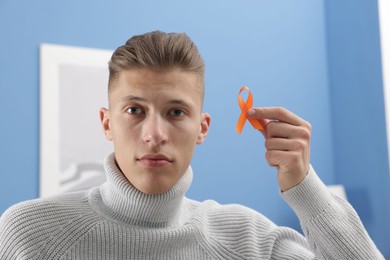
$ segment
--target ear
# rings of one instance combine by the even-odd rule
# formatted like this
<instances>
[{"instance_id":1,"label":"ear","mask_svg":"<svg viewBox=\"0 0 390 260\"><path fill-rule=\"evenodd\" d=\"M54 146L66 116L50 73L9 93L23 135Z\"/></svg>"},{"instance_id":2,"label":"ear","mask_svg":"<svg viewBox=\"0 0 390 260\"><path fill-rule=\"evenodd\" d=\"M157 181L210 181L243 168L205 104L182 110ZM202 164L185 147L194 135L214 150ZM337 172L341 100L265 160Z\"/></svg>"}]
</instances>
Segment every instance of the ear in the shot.
<instances>
[{"instance_id":1,"label":"ear","mask_svg":"<svg viewBox=\"0 0 390 260\"><path fill-rule=\"evenodd\" d=\"M211 119L210 115L207 113L202 113L201 118L202 116L201 122L201 126L200 124L201 129L199 134L197 140L196 144L202 144L205 139L208 133L209 128Z\"/></svg>"},{"instance_id":2,"label":"ear","mask_svg":"<svg viewBox=\"0 0 390 260\"><path fill-rule=\"evenodd\" d=\"M110 123L110 110L106 108L101 108L99 112L101 124L103 128L103 131L105 135L107 140L111 141L113 140L111 128Z\"/></svg>"}]
</instances>

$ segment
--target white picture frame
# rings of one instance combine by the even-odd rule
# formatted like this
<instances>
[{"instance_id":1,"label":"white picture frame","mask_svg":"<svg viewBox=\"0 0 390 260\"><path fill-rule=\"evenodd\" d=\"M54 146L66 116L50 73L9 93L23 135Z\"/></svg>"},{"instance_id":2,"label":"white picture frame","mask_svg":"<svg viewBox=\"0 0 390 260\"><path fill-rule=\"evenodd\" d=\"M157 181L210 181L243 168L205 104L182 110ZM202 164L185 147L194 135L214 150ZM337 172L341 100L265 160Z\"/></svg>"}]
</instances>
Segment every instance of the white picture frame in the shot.
<instances>
[{"instance_id":1,"label":"white picture frame","mask_svg":"<svg viewBox=\"0 0 390 260\"><path fill-rule=\"evenodd\" d=\"M388 159L390 165L390 1L386 0L378 0L378 9L380 29L381 50L382 68L383 85L384 93L384 97L386 120L387 135Z\"/></svg>"},{"instance_id":2,"label":"white picture frame","mask_svg":"<svg viewBox=\"0 0 390 260\"><path fill-rule=\"evenodd\" d=\"M39 192L40 197L45 197L68 191L81 190L89 187L82 187L82 180L89 186L97 185L104 181L104 174L100 173L104 156L113 151L112 144L105 139L99 120L99 107L107 107L108 62L112 56L112 51L51 44L41 44L40 49L40 185ZM75 173L81 168L86 169L87 174L82 177L78 176L78 184L69 185L70 181L75 179ZM88 165L88 167L78 167L81 165Z\"/></svg>"}]
</instances>

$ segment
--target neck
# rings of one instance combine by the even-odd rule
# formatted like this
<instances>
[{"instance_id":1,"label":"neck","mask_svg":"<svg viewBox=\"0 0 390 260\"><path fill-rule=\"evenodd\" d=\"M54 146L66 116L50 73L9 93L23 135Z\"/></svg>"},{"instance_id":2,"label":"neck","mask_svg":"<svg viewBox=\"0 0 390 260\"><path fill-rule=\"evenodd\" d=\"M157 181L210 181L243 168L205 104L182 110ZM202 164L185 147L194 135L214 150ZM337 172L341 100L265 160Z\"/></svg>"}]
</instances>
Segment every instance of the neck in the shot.
<instances>
[{"instance_id":1,"label":"neck","mask_svg":"<svg viewBox=\"0 0 390 260\"><path fill-rule=\"evenodd\" d=\"M190 166L178 182L171 188L165 192L154 195L146 194L138 190L130 183L117 166L115 162L114 154L110 154L106 159L104 164L107 180L107 182L100 187L101 202L98 210L102 210L104 214L117 221L133 225L158 228L159 227L165 227L180 224L181 210L185 193L188 189L192 180L192 171Z\"/></svg>"}]
</instances>

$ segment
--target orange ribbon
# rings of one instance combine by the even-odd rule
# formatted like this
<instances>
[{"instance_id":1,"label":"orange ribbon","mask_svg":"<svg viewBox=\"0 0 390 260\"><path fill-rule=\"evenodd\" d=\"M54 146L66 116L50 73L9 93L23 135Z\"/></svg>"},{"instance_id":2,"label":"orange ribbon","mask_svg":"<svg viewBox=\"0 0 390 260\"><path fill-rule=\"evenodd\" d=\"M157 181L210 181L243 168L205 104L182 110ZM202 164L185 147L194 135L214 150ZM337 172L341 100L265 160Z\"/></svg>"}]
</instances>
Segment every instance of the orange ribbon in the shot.
<instances>
[{"instance_id":1,"label":"orange ribbon","mask_svg":"<svg viewBox=\"0 0 390 260\"><path fill-rule=\"evenodd\" d=\"M254 128L258 130L263 130L264 128L263 127L257 119L251 118L247 116L247 112L251 107L252 109L253 101L253 97L251 92L247 86L243 86L239 91L238 102L241 112L240 116L236 125L236 129L239 134L241 134L241 133L246 121L248 120ZM245 103L240 94L245 90L249 91L248 92L248 97Z\"/></svg>"}]
</instances>

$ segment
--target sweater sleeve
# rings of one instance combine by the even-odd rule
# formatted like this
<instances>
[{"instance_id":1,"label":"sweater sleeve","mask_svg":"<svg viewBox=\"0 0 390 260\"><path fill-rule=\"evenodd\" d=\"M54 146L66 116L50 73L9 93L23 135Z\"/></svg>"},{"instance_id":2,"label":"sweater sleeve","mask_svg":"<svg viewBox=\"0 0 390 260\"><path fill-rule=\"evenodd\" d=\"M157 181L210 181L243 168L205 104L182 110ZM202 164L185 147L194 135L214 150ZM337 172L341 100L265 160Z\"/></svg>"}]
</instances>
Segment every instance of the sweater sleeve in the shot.
<instances>
[{"instance_id":1,"label":"sweater sleeve","mask_svg":"<svg viewBox=\"0 0 390 260\"><path fill-rule=\"evenodd\" d=\"M303 231L309 243L311 249L318 259L384 259L369 236L357 214L349 203L331 194L327 188L317 175L311 166L309 172L303 181L295 187L287 191L282 193L282 197L292 208L300 220Z\"/></svg>"}]
</instances>

